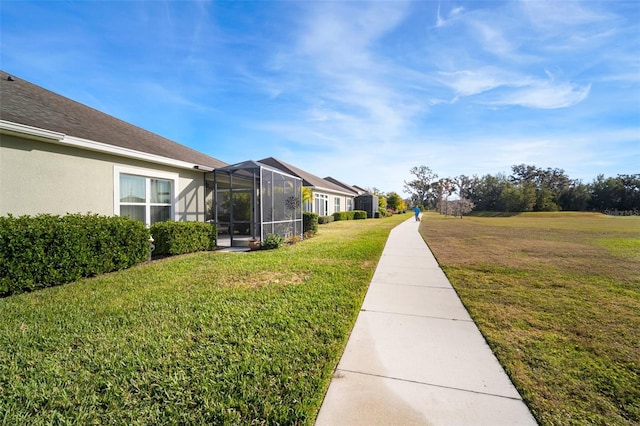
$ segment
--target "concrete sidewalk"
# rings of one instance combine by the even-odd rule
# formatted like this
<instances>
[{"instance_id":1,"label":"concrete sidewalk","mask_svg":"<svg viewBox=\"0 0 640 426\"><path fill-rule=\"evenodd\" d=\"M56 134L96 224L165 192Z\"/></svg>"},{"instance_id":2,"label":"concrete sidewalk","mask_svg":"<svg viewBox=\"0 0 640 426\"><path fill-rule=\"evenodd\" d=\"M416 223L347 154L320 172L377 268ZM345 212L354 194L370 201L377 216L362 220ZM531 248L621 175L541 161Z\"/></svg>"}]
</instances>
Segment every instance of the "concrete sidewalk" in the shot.
<instances>
[{"instance_id":1,"label":"concrete sidewalk","mask_svg":"<svg viewBox=\"0 0 640 426\"><path fill-rule=\"evenodd\" d=\"M343 355L335 372L315 425L536 425L535 420L490 349L417 230L418 224L413 218L395 227L390 234Z\"/></svg>"}]
</instances>

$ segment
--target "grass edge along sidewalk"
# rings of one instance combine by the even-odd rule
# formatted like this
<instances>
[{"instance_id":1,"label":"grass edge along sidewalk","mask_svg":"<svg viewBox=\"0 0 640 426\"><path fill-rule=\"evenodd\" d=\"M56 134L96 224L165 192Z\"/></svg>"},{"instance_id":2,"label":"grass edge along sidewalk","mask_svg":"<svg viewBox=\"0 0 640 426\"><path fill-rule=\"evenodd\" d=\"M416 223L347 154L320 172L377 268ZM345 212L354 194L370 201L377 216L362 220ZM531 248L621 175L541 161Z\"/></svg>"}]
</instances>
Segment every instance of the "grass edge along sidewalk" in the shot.
<instances>
[{"instance_id":1,"label":"grass edge along sidewalk","mask_svg":"<svg viewBox=\"0 0 640 426\"><path fill-rule=\"evenodd\" d=\"M0 298L0 424L312 424L345 345L390 230L410 215L400 215L382 219L334 222L320 227L318 236L278 250L240 254L208 252L166 258L126 270L26 294Z\"/></svg>"},{"instance_id":2,"label":"grass edge along sidewalk","mask_svg":"<svg viewBox=\"0 0 640 426\"><path fill-rule=\"evenodd\" d=\"M466 217L461 220L429 214L421 224L421 233L471 315L538 421L543 425L566 424L640 424L640 261L640 217L613 217L588 213L533 213L506 217Z\"/></svg>"}]
</instances>

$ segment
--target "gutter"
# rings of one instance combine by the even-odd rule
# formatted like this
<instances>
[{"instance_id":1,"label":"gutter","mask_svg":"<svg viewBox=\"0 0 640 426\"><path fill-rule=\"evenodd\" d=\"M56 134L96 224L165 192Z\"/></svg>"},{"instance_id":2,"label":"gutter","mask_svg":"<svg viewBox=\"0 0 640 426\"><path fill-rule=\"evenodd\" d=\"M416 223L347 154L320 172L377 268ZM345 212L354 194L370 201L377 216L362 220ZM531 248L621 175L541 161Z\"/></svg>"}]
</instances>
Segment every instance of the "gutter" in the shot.
<instances>
[{"instance_id":1,"label":"gutter","mask_svg":"<svg viewBox=\"0 0 640 426\"><path fill-rule=\"evenodd\" d=\"M212 171L212 168L166 157L94 141L66 135L61 133L8 121L4 120L0 120L0 134L7 134L44 142L73 147L96 152L105 153L128 158L185 169L196 170L204 172Z\"/></svg>"}]
</instances>

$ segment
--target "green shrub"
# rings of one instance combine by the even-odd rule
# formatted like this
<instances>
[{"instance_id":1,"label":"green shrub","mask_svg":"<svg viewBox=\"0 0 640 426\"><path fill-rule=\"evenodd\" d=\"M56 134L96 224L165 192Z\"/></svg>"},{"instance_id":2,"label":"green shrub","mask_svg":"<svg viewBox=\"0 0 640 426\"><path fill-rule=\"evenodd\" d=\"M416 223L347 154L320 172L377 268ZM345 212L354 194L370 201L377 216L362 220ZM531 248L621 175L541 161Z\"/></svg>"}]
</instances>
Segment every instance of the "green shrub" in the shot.
<instances>
[{"instance_id":1,"label":"green shrub","mask_svg":"<svg viewBox=\"0 0 640 426\"><path fill-rule=\"evenodd\" d=\"M353 220L354 215L354 211L345 211L341 212L336 212L332 215L335 221L346 220Z\"/></svg>"},{"instance_id":2,"label":"green shrub","mask_svg":"<svg viewBox=\"0 0 640 426\"><path fill-rule=\"evenodd\" d=\"M281 236L277 234L269 233L265 239L262 243L262 249L268 250L271 249L276 249L280 247L284 244L285 240L284 237Z\"/></svg>"},{"instance_id":3,"label":"green shrub","mask_svg":"<svg viewBox=\"0 0 640 426\"><path fill-rule=\"evenodd\" d=\"M72 282L80 278L127 268L148 259L149 250L149 232L143 223L128 218L78 214L59 216L42 214L37 216L0 217L0 295L8 295Z\"/></svg>"},{"instance_id":4,"label":"green shrub","mask_svg":"<svg viewBox=\"0 0 640 426\"><path fill-rule=\"evenodd\" d=\"M151 227L151 234L154 239L155 249L153 254L162 255L175 255L214 249L216 244L216 230L215 225L201 222L185 222L166 221L154 223Z\"/></svg>"},{"instance_id":5,"label":"green shrub","mask_svg":"<svg viewBox=\"0 0 640 426\"><path fill-rule=\"evenodd\" d=\"M367 218L367 212L362 210L354 210L354 220L368 219Z\"/></svg>"},{"instance_id":6,"label":"green shrub","mask_svg":"<svg viewBox=\"0 0 640 426\"><path fill-rule=\"evenodd\" d=\"M345 220L349 220L366 219L367 215L366 211L356 210L351 211L336 212L332 215L335 221Z\"/></svg>"},{"instance_id":7,"label":"green shrub","mask_svg":"<svg viewBox=\"0 0 640 426\"><path fill-rule=\"evenodd\" d=\"M321 224L326 224L330 223L334 221L334 217L332 216L319 216L318 219L318 223Z\"/></svg>"},{"instance_id":8,"label":"green shrub","mask_svg":"<svg viewBox=\"0 0 640 426\"><path fill-rule=\"evenodd\" d=\"M318 214L313 212L303 212L303 233L307 234L308 233L317 233L318 227Z\"/></svg>"}]
</instances>

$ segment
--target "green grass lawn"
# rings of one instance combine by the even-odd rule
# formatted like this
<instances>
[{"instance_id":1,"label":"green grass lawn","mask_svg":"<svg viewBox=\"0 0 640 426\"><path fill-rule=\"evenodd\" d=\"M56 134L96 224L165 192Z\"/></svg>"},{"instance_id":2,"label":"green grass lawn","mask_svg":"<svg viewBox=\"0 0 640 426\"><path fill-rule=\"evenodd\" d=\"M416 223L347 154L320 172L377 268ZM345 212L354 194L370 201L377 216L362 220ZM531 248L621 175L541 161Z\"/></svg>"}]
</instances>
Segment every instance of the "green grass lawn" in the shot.
<instances>
[{"instance_id":1,"label":"green grass lawn","mask_svg":"<svg viewBox=\"0 0 640 426\"><path fill-rule=\"evenodd\" d=\"M62 286L0 299L0 424L312 424L350 332L390 230L410 215L400 215L385 219L336 222L321 226L318 236L278 250L238 253L206 252L159 260L126 270Z\"/></svg>"},{"instance_id":2,"label":"green grass lawn","mask_svg":"<svg viewBox=\"0 0 640 426\"><path fill-rule=\"evenodd\" d=\"M462 220L430 214L421 224L420 230L471 315L539 422L544 425L603 424L640 425L640 217L610 217L598 214L568 213L541 213L501 217L466 217Z\"/></svg>"}]
</instances>

